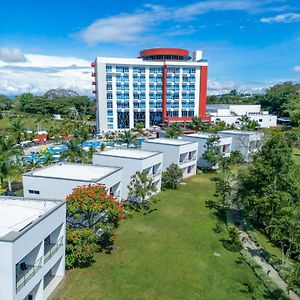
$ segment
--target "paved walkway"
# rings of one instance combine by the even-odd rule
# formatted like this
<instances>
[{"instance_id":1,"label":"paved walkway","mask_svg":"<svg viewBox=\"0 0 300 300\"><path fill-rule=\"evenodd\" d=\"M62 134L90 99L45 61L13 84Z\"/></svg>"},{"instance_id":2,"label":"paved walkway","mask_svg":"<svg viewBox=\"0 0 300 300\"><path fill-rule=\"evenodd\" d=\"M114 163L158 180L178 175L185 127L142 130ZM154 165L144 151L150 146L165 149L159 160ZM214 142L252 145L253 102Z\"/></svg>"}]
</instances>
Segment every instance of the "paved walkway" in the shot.
<instances>
[{"instance_id":1,"label":"paved walkway","mask_svg":"<svg viewBox=\"0 0 300 300\"><path fill-rule=\"evenodd\" d=\"M240 230L240 235L242 242L243 247L251 256L257 264L261 266L263 271L269 276L278 287L285 291L287 291L287 286L286 282L282 279L277 271L265 260L261 254L260 250L245 231L241 228L239 228ZM231 216L227 216L232 220L239 221L239 216L237 211L232 212L234 211L231 210ZM290 291L288 295L291 300L300 300L300 297L295 293L291 291Z\"/></svg>"}]
</instances>

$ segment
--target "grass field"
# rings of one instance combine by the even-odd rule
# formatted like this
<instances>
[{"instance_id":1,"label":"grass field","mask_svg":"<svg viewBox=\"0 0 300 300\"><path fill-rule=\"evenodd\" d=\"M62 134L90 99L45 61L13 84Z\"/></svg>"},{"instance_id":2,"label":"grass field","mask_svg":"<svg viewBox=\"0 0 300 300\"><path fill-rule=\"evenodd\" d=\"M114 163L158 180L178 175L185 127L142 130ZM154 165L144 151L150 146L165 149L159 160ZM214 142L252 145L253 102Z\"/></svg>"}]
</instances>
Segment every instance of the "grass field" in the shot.
<instances>
[{"instance_id":1,"label":"grass field","mask_svg":"<svg viewBox=\"0 0 300 300\"><path fill-rule=\"evenodd\" d=\"M95 257L95 263L89 268L68 271L66 277L53 299L107 299L219 299L252 299L251 294L245 291L242 283L252 281L259 291L256 299L271 299L249 267L235 262L239 255L224 249L220 240L222 236L212 231L218 220L212 211L205 207L205 200L212 197L214 189L210 174L200 174L193 178L179 190L168 190L159 194L160 202L154 205L155 210L150 214L136 213L132 219L125 220L119 228L114 250L112 254L97 253ZM221 256L214 256L217 252Z\"/></svg>"}]
</instances>

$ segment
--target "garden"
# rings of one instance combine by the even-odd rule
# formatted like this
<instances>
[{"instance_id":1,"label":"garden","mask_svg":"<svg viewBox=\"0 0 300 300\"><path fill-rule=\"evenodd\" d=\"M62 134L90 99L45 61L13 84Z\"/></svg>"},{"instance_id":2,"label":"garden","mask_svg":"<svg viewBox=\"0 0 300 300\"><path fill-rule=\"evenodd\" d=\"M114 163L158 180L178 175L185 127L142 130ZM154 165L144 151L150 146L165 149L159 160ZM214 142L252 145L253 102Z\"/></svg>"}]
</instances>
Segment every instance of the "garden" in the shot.
<instances>
[{"instance_id":1,"label":"garden","mask_svg":"<svg viewBox=\"0 0 300 300\"><path fill-rule=\"evenodd\" d=\"M215 185L212 179L216 174L201 173L180 185L179 189L162 191L157 197L157 203L151 205L150 209L134 212L132 218L124 219L116 231L113 249L110 254L103 252L95 253L92 265L87 268L78 268L67 271L66 277L52 299L232 299L273 299L268 293L247 264L240 262L240 252L232 252L224 249L222 241L228 237L226 232L216 233L216 229L219 219L213 211L206 207L205 201L214 197Z\"/></svg>"}]
</instances>

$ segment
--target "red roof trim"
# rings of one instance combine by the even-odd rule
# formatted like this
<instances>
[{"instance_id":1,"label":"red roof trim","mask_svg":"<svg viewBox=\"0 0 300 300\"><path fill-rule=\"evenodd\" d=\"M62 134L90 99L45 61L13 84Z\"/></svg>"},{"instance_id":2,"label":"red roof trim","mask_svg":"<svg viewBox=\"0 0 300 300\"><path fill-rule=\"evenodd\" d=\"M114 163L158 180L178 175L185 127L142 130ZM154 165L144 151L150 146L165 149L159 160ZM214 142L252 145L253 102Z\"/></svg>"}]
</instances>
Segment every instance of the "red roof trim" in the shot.
<instances>
[{"instance_id":1,"label":"red roof trim","mask_svg":"<svg viewBox=\"0 0 300 300\"><path fill-rule=\"evenodd\" d=\"M189 55L189 51L184 49L176 48L153 48L151 49L147 49L140 51L140 57L143 57L157 55L173 55L184 56L188 57Z\"/></svg>"}]
</instances>

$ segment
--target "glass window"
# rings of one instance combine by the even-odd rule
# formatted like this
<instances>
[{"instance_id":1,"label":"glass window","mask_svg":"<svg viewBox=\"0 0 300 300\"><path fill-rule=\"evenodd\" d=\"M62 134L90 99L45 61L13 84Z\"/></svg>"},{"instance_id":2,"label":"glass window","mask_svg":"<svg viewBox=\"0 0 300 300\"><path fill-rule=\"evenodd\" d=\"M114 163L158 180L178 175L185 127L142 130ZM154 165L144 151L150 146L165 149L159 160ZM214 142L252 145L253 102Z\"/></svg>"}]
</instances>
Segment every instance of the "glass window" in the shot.
<instances>
[{"instance_id":1,"label":"glass window","mask_svg":"<svg viewBox=\"0 0 300 300\"><path fill-rule=\"evenodd\" d=\"M112 75L106 75L106 81L112 81Z\"/></svg>"},{"instance_id":2,"label":"glass window","mask_svg":"<svg viewBox=\"0 0 300 300\"><path fill-rule=\"evenodd\" d=\"M113 108L113 102L112 101L108 101L107 104L107 108Z\"/></svg>"},{"instance_id":3,"label":"glass window","mask_svg":"<svg viewBox=\"0 0 300 300\"><path fill-rule=\"evenodd\" d=\"M107 120L107 122L113 123L113 118L112 117L108 117Z\"/></svg>"},{"instance_id":4,"label":"glass window","mask_svg":"<svg viewBox=\"0 0 300 300\"><path fill-rule=\"evenodd\" d=\"M110 91L112 90L112 84L111 83L107 83L106 88L109 92Z\"/></svg>"},{"instance_id":5,"label":"glass window","mask_svg":"<svg viewBox=\"0 0 300 300\"><path fill-rule=\"evenodd\" d=\"M108 124L107 127L109 129L113 129L113 124Z\"/></svg>"},{"instance_id":6,"label":"glass window","mask_svg":"<svg viewBox=\"0 0 300 300\"><path fill-rule=\"evenodd\" d=\"M113 116L113 111L111 110L107 110L107 115L109 116Z\"/></svg>"},{"instance_id":7,"label":"glass window","mask_svg":"<svg viewBox=\"0 0 300 300\"><path fill-rule=\"evenodd\" d=\"M110 65L106 65L106 72L112 72L112 66Z\"/></svg>"},{"instance_id":8,"label":"glass window","mask_svg":"<svg viewBox=\"0 0 300 300\"><path fill-rule=\"evenodd\" d=\"M107 93L107 99L112 99L113 97L112 93Z\"/></svg>"}]
</instances>

